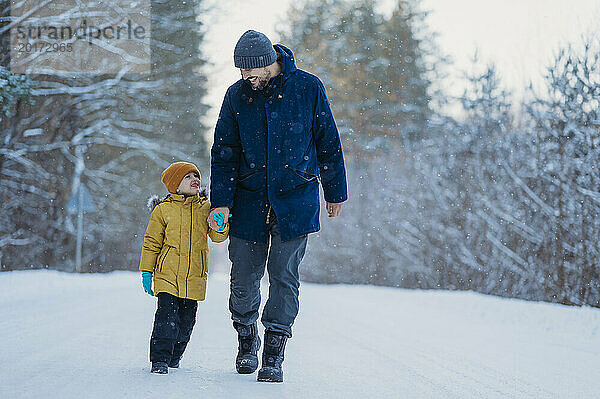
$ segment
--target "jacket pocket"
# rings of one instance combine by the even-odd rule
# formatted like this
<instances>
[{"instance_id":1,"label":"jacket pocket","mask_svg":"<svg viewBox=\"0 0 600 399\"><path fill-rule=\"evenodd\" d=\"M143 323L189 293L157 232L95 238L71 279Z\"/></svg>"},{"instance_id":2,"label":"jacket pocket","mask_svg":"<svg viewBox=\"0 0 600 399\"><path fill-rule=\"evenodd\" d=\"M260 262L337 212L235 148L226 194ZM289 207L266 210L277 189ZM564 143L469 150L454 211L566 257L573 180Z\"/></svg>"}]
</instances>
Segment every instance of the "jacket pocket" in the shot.
<instances>
[{"instance_id":1,"label":"jacket pocket","mask_svg":"<svg viewBox=\"0 0 600 399\"><path fill-rule=\"evenodd\" d=\"M279 181L280 187L279 191L283 193L291 192L301 188L307 185L316 183L318 180L318 176L315 174L291 167L290 165L286 164L284 167L284 172Z\"/></svg>"},{"instance_id":2,"label":"jacket pocket","mask_svg":"<svg viewBox=\"0 0 600 399\"><path fill-rule=\"evenodd\" d=\"M318 176L315 174L293 168L286 164L285 167L293 172L302 179L307 182L313 180L318 179Z\"/></svg>"},{"instance_id":3,"label":"jacket pocket","mask_svg":"<svg viewBox=\"0 0 600 399\"><path fill-rule=\"evenodd\" d=\"M206 277L208 272L208 251L204 250L202 251L201 252L201 277Z\"/></svg>"},{"instance_id":4,"label":"jacket pocket","mask_svg":"<svg viewBox=\"0 0 600 399\"><path fill-rule=\"evenodd\" d=\"M237 182L241 182L247 179L259 171L259 168L248 173L238 176Z\"/></svg>"},{"instance_id":5,"label":"jacket pocket","mask_svg":"<svg viewBox=\"0 0 600 399\"><path fill-rule=\"evenodd\" d=\"M256 169L244 174L238 176L237 181L237 185L241 188L248 191L259 191L265 187L265 180L266 176L265 174L266 166L258 167Z\"/></svg>"},{"instance_id":6,"label":"jacket pocket","mask_svg":"<svg viewBox=\"0 0 600 399\"><path fill-rule=\"evenodd\" d=\"M157 263L157 265L158 271L162 273L163 266L166 259L170 251L173 247L169 246L165 252L164 256ZM156 271L156 268L155 269Z\"/></svg>"}]
</instances>

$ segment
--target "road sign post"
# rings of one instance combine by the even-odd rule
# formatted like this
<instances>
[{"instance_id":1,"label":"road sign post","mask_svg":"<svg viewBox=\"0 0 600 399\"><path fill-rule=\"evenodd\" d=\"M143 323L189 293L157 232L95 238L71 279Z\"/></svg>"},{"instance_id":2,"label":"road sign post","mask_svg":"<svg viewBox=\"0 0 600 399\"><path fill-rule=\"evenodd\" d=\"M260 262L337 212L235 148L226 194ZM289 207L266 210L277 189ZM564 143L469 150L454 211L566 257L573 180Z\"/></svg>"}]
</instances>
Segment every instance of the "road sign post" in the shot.
<instances>
[{"instance_id":1,"label":"road sign post","mask_svg":"<svg viewBox=\"0 0 600 399\"><path fill-rule=\"evenodd\" d=\"M69 213L73 213L77 212L77 237L76 248L75 271L80 273L82 269L82 255L83 233L83 220L84 212L95 212L96 210L95 206L91 199L89 193L81 181L75 193L73 193L67 204L67 210Z\"/></svg>"}]
</instances>

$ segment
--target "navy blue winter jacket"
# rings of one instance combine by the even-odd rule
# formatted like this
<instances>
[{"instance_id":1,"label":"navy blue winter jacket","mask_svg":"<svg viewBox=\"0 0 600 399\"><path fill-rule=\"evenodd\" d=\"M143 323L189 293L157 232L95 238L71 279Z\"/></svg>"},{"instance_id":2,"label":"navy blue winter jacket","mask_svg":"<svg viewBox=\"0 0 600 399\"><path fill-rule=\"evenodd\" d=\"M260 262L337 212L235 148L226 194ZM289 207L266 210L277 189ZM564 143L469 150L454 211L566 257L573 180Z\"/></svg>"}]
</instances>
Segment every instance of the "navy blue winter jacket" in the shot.
<instances>
[{"instance_id":1,"label":"navy blue winter jacket","mask_svg":"<svg viewBox=\"0 0 600 399\"><path fill-rule=\"evenodd\" d=\"M266 243L268 236L266 219L270 206L276 215L283 242L319 230L319 179L322 185L326 201L334 203L347 201L347 186L343 155L339 135L322 82L315 76L296 68L292 51L281 45L274 45L280 56L282 72L271 80L263 90L253 90L249 83L241 79L229 87L225 96L215 130L214 143L211 152L211 207L231 206L230 235L246 240Z\"/></svg>"}]
</instances>

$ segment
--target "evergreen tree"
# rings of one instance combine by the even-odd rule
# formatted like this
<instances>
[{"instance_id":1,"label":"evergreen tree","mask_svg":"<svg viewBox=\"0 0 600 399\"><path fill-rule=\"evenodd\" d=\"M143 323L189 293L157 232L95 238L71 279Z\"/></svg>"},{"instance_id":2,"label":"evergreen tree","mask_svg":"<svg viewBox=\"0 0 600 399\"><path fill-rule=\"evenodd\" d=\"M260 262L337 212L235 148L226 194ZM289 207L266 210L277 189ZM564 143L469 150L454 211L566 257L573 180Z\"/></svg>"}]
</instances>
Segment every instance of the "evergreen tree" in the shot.
<instances>
[{"instance_id":1,"label":"evergreen tree","mask_svg":"<svg viewBox=\"0 0 600 399\"><path fill-rule=\"evenodd\" d=\"M423 42L431 39L424 25L425 13L417 11L412 2L400 0L391 16L387 18L375 11L375 3L371 0L347 1L339 0L317 1L309 0L289 12L291 26L288 32L282 32L282 42L289 45L295 52L299 66L319 76L324 81L347 150L358 156L362 152L370 150L389 142L385 139L406 142L422 135L431 112L429 90L432 67L425 60L429 53Z\"/></svg>"}]
</instances>

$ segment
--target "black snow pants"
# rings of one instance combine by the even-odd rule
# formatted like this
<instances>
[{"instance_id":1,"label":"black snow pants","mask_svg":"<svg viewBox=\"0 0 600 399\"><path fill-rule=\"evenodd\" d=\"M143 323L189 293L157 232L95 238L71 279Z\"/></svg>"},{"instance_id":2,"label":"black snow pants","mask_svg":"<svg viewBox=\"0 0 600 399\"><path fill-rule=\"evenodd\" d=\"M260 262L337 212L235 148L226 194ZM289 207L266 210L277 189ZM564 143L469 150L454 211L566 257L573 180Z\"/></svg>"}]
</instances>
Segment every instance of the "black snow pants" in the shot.
<instances>
[{"instance_id":1,"label":"black snow pants","mask_svg":"<svg viewBox=\"0 0 600 399\"><path fill-rule=\"evenodd\" d=\"M164 362L168 363L181 357L189 341L196 319L197 301L189 299L175 297L168 293L162 292L157 294L158 302L150 344L150 362Z\"/></svg>"}]
</instances>

